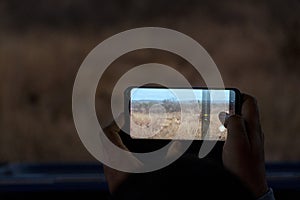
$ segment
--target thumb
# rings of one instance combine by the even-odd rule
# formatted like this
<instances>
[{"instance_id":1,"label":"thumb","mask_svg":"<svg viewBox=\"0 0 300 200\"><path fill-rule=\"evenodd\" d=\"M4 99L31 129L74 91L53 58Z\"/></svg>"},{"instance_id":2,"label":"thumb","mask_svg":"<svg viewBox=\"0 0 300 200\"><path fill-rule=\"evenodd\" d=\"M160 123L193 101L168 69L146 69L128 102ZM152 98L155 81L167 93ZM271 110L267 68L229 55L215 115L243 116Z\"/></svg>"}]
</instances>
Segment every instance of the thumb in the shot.
<instances>
[{"instance_id":1,"label":"thumb","mask_svg":"<svg viewBox=\"0 0 300 200\"><path fill-rule=\"evenodd\" d=\"M230 115L228 113L224 112L220 112L219 115L219 119L222 124L226 127L225 124L225 122Z\"/></svg>"},{"instance_id":2,"label":"thumb","mask_svg":"<svg viewBox=\"0 0 300 200\"><path fill-rule=\"evenodd\" d=\"M124 120L125 116L124 118L124 113L120 113L116 119L111 122L108 126L104 128L104 132L108 131L118 133L120 131L120 127L124 126L124 122L125 124Z\"/></svg>"},{"instance_id":3,"label":"thumb","mask_svg":"<svg viewBox=\"0 0 300 200\"><path fill-rule=\"evenodd\" d=\"M109 140L117 146L125 150L127 150L126 146L123 143L119 134L120 128L119 126L123 126L124 124L124 115L125 114L121 113L116 120L117 121L113 121L105 128L103 130L106 136Z\"/></svg>"}]
</instances>

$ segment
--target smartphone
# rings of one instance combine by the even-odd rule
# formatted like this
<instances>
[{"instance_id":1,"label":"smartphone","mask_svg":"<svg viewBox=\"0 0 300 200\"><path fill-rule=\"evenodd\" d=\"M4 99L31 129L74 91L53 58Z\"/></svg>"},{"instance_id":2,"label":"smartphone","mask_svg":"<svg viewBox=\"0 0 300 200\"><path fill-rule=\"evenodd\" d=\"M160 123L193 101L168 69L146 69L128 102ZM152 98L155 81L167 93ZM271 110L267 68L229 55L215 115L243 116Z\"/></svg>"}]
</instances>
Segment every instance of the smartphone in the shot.
<instances>
[{"instance_id":1,"label":"smartphone","mask_svg":"<svg viewBox=\"0 0 300 200\"><path fill-rule=\"evenodd\" d=\"M215 88L211 89L205 88L175 88L153 87L130 87L125 92L125 101L126 105L125 113L127 117L126 123L128 124L130 137L133 139L145 139L168 140L212 140L225 141L227 137L227 130L220 119L220 113L235 114L240 112L240 102L241 96L239 90L235 88L229 88L221 89Z\"/></svg>"}]
</instances>

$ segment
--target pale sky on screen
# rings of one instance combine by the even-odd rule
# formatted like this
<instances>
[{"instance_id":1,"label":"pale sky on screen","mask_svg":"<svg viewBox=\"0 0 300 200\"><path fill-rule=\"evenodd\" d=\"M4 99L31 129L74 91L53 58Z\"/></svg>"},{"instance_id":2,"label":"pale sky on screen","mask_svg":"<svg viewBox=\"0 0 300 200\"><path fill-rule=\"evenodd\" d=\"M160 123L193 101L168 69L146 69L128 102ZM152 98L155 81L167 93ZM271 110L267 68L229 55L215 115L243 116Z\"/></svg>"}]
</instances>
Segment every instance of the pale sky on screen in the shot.
<instances>
[{"instance_id":1,"label":"pale sky on screen","mask_svg":"<svg viewBox=\"0 0 300 200\"><path fill-rule=\"evenodd\" d=\"M131 91L131 99L134 100L152 100L161 101L169 99L190 100L196 100L194 99L201 100L202 98L202 90L200 89L194 89L194 92L188 89L178 89L158 88L133 88ZM218 101L224 101L224 99L229 102L229 97L230 91L228 90L210 90L211 98L211 100Z\"/></svg>"}]
</instances>

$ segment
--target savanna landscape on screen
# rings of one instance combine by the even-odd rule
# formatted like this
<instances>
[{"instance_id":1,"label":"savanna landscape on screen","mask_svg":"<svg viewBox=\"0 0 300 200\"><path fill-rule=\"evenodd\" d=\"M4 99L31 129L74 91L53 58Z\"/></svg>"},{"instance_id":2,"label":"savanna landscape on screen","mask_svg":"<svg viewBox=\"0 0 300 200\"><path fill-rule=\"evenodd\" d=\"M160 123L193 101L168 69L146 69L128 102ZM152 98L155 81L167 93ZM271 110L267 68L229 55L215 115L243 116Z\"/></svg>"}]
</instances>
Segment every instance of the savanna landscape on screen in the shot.
<instances>
[{"instance_id":1,"label":"savanna landscape on screen","mask_svg":"<svg viewBox=\"0 0 300 200\"><path fill-rule=\"evenodd\" d=\"M224 110L224 106L228 108L224 103L217 103L211 104L211 112L208 116L209 121L205 121L201 113L201 104L196 105L199 102L191 101L183 101L179 106L179 103L175 101L170 101L166 100L162 101L156 101L147 100L142 101L132 101L131 108L130 135L134 138L161 139L200 140L206 139L209 140L226 140L227 131L219 120L219 112L228 112L228 110ZM196 106L199 109L195 109Z\"/></svg>"}]
</instances>

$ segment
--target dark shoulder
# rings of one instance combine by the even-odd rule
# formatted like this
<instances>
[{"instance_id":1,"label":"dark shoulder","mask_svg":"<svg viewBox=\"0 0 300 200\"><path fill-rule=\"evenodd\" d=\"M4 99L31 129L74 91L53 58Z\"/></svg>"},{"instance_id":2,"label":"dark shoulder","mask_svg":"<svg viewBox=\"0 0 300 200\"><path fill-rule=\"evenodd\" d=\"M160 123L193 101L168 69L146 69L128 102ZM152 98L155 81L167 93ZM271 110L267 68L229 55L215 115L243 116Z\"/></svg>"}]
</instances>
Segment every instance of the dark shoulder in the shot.
<instances>
[{"instance_id":1,"label":"dark shoulder","mask_svg":"<svg viewBox=\"0 0 300 200\"><path fill-rule=\"evenodd\" d=\"M207 197L210 199L224 198L237 199L254 199L252 195L238 179L217 163L207 160L201 159L201 160L196 157L184 157L164 168L153 172L138 174L131 174L127 180L123 183L113 195L113 199L129 199L133 200L138 199L176 199L189 198L193 199L194 196Z\"/></svg>"}]
</instances>

